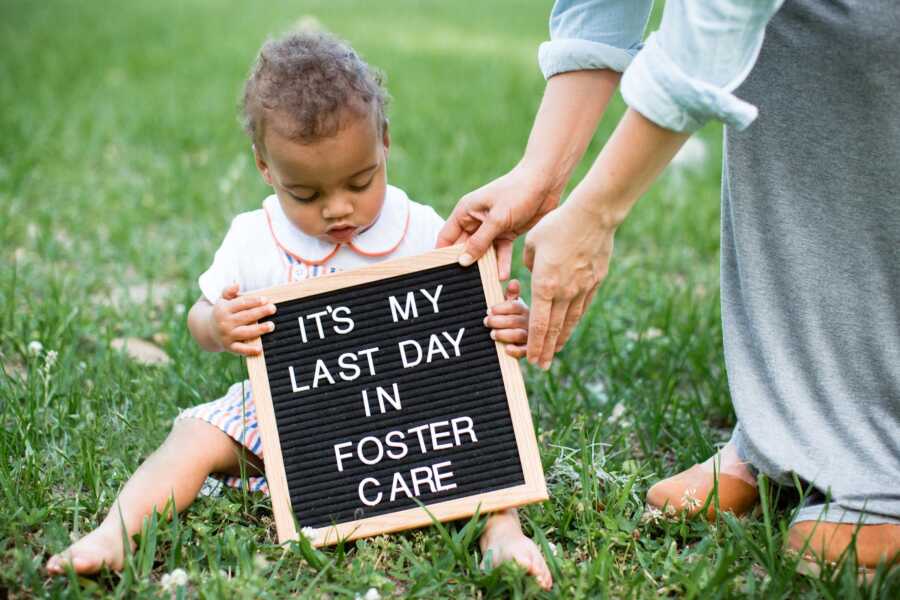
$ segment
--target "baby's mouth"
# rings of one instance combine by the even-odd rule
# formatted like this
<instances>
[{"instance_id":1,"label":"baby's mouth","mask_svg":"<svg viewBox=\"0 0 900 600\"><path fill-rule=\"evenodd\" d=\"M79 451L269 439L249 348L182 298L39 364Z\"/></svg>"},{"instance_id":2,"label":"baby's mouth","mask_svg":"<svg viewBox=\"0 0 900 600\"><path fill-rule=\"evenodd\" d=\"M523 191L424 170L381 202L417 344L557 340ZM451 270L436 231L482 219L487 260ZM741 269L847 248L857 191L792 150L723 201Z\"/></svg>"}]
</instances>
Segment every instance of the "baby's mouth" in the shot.
<instances>
[{"instance_id":1,"label":"baby's mouth","mask_svg":"<svg viewBox=\"0 0 900 600\"><path fill-rule=\"evenodd\" d=\"M345 225L347 226L334 227L330 228L326 231L326 235L331 239L340 243L345 243L351 241L356 234L359 228L351 225Z\"/></svg>"}]
</instances>

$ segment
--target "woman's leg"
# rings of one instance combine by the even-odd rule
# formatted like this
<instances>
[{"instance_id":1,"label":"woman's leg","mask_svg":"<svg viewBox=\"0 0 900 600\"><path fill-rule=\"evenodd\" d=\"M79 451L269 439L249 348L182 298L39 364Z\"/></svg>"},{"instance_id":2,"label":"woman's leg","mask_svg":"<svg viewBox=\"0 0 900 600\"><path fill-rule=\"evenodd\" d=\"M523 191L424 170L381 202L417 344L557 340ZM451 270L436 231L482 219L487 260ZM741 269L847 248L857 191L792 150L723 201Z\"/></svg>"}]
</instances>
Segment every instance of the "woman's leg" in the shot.
<instances>
[{"instance_id":1,"label":"woman's leg","mask_svg":"<svg viewBox=\"0 0 900 600\"><path fill-rule=\"evenodd\" d=\"M87 574L99 571L104 564L112 570L120 570L123 566L124 556L123 537L130 539L141 530L144 521L154 510L162 511L173 496L176 510L180 512L194 501L208 475L212 473L236 474L239 470L240 446L226 434L208 423L190 418L176 421L171 432L161 447L145 460L125 485L100 526L62 552L50 558L47 564L48 573L61 574L69 563L77 573Z\"/></svg>"}]
</instances>

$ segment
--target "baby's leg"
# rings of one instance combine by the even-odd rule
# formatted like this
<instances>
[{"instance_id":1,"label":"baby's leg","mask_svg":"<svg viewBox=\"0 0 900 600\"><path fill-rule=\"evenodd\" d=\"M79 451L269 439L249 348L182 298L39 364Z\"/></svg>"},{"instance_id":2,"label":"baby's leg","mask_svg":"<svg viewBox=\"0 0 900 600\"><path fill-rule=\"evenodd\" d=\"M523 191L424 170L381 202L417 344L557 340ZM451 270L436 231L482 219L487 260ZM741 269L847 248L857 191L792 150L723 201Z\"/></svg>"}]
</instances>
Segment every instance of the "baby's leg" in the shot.
<instances>
[{"instance_id":1,"label":"baby's leg","mask_svg":"<svg viewBox=\"0 0 900 600\"><path fill-rule=\"evenodd\" d=\"M235 474L239 469L239 446L224 432L201 420L186 417L177 421L162 446L143 462L125 485L101 525L63 552L52 557L47 564L47 571L53 574L63 573L68 562L77 573L87 574L99 571L105 563L111 570L122 570L124 560L123 531L128 540L140 532L144 519L152 514L154 509L161 512L174 495L175 509L180 512L193 502L209 473Z\"/></svg>"},{"instance_id":2,"label":"baby's leg","mask_svg":"<svg viewBox=\"0 0 900 600\"><path fill-rule=\"evenodd\" d=\"M520 523L516 509L508 509L501 512L495 513L490 516L480 540L480 545L483 555L488 559L488 552L493 566L509 560L514 560L527 570L529 574L535 577L538 583L543 589L548 590L552 587L552 576L541 552L535 543L522 532Z\"/></svg>"}]
</instances>

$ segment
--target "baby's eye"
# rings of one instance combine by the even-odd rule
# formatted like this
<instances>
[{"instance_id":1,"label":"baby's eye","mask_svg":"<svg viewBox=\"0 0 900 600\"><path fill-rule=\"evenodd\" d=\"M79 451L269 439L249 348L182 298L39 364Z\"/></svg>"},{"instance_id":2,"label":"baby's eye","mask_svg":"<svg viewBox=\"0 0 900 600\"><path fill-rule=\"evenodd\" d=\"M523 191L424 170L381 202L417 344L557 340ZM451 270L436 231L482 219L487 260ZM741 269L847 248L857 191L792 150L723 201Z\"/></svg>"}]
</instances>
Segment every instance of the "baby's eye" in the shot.
<instances>
[{"instance_id":1,"label":"baby's eye","mask_svg":"<svg viewBox=\"0 0 900 600\"><path fill-rule=\"evenodd\" d=\"M354 192L361 192L369 188L372 183L374 179L374 176L365 183L361 185L354 185L352 184L347 187Z\"/></svg>"},{"instance_id":2,"label":"baby's eye","mask_svg":"<svg viewBox=\"0 0 900 600\"><path fill-rule=\"evenodd\" d=\"M289 196L290 196L295 200L302 203L311 203L319 198L319 193L315 192L310 195L304 196L300 196L291 192L288 192Z\"/></svg>"}]
</instances>

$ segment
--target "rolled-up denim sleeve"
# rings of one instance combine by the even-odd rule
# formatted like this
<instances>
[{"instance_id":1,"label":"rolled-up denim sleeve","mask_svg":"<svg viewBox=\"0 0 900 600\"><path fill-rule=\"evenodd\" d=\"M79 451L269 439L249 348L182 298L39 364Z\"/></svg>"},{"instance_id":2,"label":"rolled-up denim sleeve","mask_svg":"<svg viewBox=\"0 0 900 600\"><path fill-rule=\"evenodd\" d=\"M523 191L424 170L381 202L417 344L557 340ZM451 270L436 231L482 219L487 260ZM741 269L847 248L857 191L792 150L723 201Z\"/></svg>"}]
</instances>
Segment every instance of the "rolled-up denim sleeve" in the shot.
<instances>
[{"instance_id":1,"label":"rolled-up denim sleeve","mask_svg":"<svg viewBox=\"0 0 900 600\"><path fill-rule=\"evenodd\" d=\"M733 92L746 78L756 61L762 44L766 25L785 0L667 0L660 29L648 37L643 49L625 72L622 83L622 95L629 106L660 126L680 132L693 132L714 118L742 131L757 117L757 107L736 97Z\"/></svg>"},{"instance_id":2,"label":"rolled-up denim sleeve","mask_svg":"<svg viewBox=\"0 0 900 600\"><path fill-rule=\"evenodd\" d=\"M620 72L624 71L641 48L641 42L654 0L557 0L552 10L550 20L550 41L541 44L539 51L539 63L545 79L564 72L594 69L612 69Z\"/></svg>"}]
</instances>

